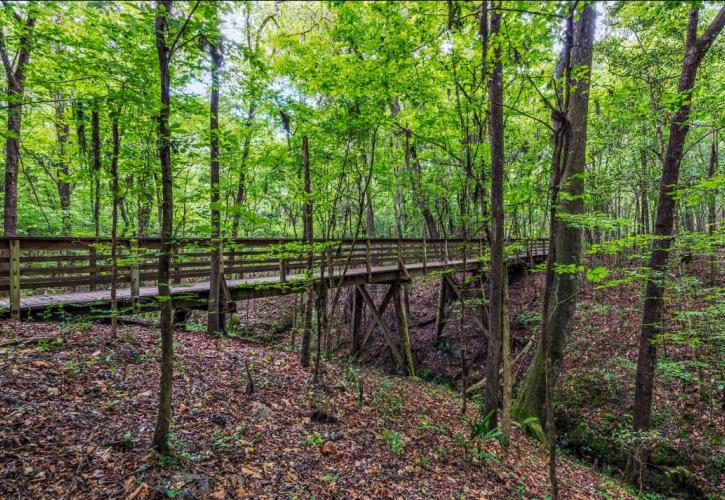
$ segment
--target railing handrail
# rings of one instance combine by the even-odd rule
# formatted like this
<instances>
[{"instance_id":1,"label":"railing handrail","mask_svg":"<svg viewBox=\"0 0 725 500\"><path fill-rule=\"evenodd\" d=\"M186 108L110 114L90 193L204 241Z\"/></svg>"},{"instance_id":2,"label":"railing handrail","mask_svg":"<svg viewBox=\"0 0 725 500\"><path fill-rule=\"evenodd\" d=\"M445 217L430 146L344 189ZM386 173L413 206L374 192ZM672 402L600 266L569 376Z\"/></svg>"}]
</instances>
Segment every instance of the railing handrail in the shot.
<instances>
[{"instance_id":1,"label":"railing handrail","mask_svg":"<svg viewBox=\"0 0 725 500\"><path fill-rule=\"evenodd\" d=\"M361 237L357 238L323 238L315 239L315 243L338 242L348 243L368 241L385 243L410 242L442 243L446 241L450 243L476 242L480 238L422 238L406 237L402 238L384 237L376 237L372 238ZM93 244L111 244L113 240L109 237L85 237L63 236L52 237L42 236L0 236L0 242L16 241L25 242L76 243L92 245ZM278 237L280 238L254 237L252 238L221 238L225 243L250 244L260 245L297 242L302 243L306 241L302 238ZM116 239L118 244L128 244L132 242L145 243L161 243L161 237L131 238L126 237ZM215 239L208 237L180 237L172 239L174 243L202 243L207 242L211 243ZM543 236L538 238L507 238L507 241L532 241L549 240Z\"/></svg>"}]
</instances>

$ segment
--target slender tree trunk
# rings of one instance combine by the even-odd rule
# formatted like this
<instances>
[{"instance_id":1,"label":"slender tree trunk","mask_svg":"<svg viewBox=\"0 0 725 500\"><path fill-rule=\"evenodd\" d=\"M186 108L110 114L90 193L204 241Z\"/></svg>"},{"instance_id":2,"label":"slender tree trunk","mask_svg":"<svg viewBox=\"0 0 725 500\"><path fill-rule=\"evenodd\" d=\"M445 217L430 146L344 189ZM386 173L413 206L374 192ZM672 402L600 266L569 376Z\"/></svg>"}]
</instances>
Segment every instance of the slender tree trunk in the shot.
<instances>
[{"instance_id":1,"label":"slender tree trunk","mask_svg":"<svg viewBox=\"0 0 725 500\"><path fill-rule=\"evenodd\" d=\"M251 148L252 126L255 113L255 108L254 104L250 104L247 114L247 118L245 122L246 134L243 145L237 189L235 200L235 208L232 217L232 228L231 230L232 238L236 238L238 234L241 217L241 210L245 200L246 194L246 176L247 164Z\"/></svg>"},{"instance_id":2,"label":"slender tree trunk","mask_svg":"<svg viewBox=\"0 0 725 500\"><path fill-rule=\"evenodd\" d=\"M210 192L210 205L212 232L212 245L210 274L210 287L208 299L207 334L215 334L219 331L222 321L220 317L221 313L221 261L223 252L222 248L221 231L219 184L220 179L219 164L219 110L220 72L222 61L222 55L218 45L220 41L216 40L208 45L212 63L211 70L211 77L212 81L210 103Z\"/></svg>"},{"instance_id":3,"label":"slender tree trunk","mask_svg":"<svg viewBox=\"0 0 725 500\"><path fill-rule=\"evenodd\" d=\"M84 105L82 100L74 100L72 104L73 110L73 114L75 119L76 139L82 164L85 165L87 157L87 142L85 124L85 114Z\"/></svg>"},{"instance_id":4,"label":"slender tree trunk","mask_svg":"<svg viewBox=\"0 0 725 500\"><path fill-rule=\"evenodd\" d=\"M100 127L100 117L97 103L94 103L91 116L92 152L92 176L94 184L93 191L93 212L94 234L97 240L100 235L100 186L101 164L101 150Z\"/></svg>"},{"instance_id":5,"label":"slender tree trunk","mask_svg":"<svg viewBox=\"0 0 725 500\"><path fill-rule=\"evenodd\" d=\"M311 179L309 157L309 151L308 138L305 134L303 137L303 165L304 187L305 200L304 205L304 235L305 243L309 246L307 262L307 270L309 283L306 286L306 290L307 300L304 314L303 331L301 350L301 363L303 367L308 367L310 362L310 347L312 331L312 317L314 305L313 260L314 254L312 250L313 241L313 233Z\"/></svg>"},{"instance_id":6,"label":"slender tree trunk","mask_svg":"<svg viewBox=\"0 0 725 500\"><path fill-rule=\"evenodd\" d=\"M159 143L159 152L162 180L162 212L161 245L158 270L158 292L160 305L161 355L161 375L159 393L159 407L153 441L153 445L161 454L168 454L169 450L168 438L172 412L173 348L173 331L172 326L173 314L170 290L170 271L173 231L173 185L169 121L170 103L170 77L169 72L170 48L167 44L168 27L172 4L171 0L158 0L155 24L156 48L158 57L160 78L160 106L158 131Z\"/></svg>"},{"instance_id":7,"label":"slender tree trunk","mask_svg":"<svg viewBox=\"0 0 725 500\"><path fill-rule=\"evenodd\" d=\"M114 110L111 117L112 135L112 148L111 167L112 189L112 215L111 238L111 261L112 265L111 288L111 334L114 341L117 336L117 297L118 275L118 263L117 259L118 253L117 233L118 219L118 210L121 202L119 186L118 171L118 164L120 149L119 120L119 110Z\"/></svg>"},{"instance_id":8,"label":"slender tree trunk","mask_svg":"<svg viewBox=\"0 0 725 500\"><path fill-rule=\"evenodd\" d=\"M663 299L665 287L664 279L666 275L674 225L676 202L674 195L677 186L684 145L689 129L689 119L691 107L691 92L694 87L697 73L700 63L725 24L725 6L721 9L701 38L697 37L699 9L695 7L690 10L686 38L686 48L677 92L685 99L672 120L660 184L660 193L656 215L654 247L649 262L650 274L646 282L635 387L635 397L633 413L633 430L636 434L646 432L651 429L651 412L657 354L655 338L663 329ZM629 454L625 475L629 481L641 487L645 480L648 448L635 440Z\"/></svg>"},{"instance_id":9,"label":"slender tree trunk","mask_svg":"<svg viewBox=\"0 0 725 500\"><path fill-rule=\"evenodd\" d=\"M494 48L493 69L489 85L489 96L490 148L492 177L491 182L492 231L491 250L491 260L489 276L491 283L491 293L489 309L489 329L486 365L486 384L483 411L484 416L491 415L490 423L492 427L496 426L499 401L499 379L502 338L503 283L504 275L504 209L503 205L504 173L504 131L503 108L503 78L500 42ZM501 27L501 12L494 7L491 17L490 32L495 38L499 34Z\"/></svg>"},{"instance_id":10,"label":"slender tree trunk","mask_svg":"<svg viewBox=\"0 0 725 500\"><path fill-rule=\"evenodd\" d=\"M368 190L366 194L366 236L369 238L376 238L376 229L374 212L370 190Z\"/></svg>"},{"instance_id":11,"label":"slender tree trunk","mask_svg":"<svg viewBox=\"0 0 725 500\"><path fill-rule=\"evenodd\" d=\"M714 192L708 199L707 206L707 233L712 239L718 228L717 213L716 196ZM717 173L718 167L718 142L717 131L713 131L713 137L711 147L711 151L708 170L708 179L713 179ZM712 285L716 284L719 273L716 255L710 255L710 282Z\"/></svg>"},{"instance_id":12,"label":"slender tree trunk","mask_svg":"<svg viewBox=\"0 0 725 500\"><path fill-rule=\"evenodd\" d=\"M71 200L71 193L70 184L68 180L69 172L69 165L67 155L67 143L69 135L69 126L65 116L65 107L63 102L59 93L56 93L55 103L56 121L55 119L56 136L58 144L58 161L56 167L56 181L61 210L61 232L63 236L69 236L71 232L70 206Z\"/></svg>"},{"instance_id":13,"label":"slender tree trunk","mask_svg":"<svg viewBox=\"0 0 725 500\"><path fill-rule=\"evenodd\" d=\"M414 145L410 143L410 138L411 134L409 130L406 130L405 137L405 156L406 168L411 174L413 195L423 218L427 232L429 238L436 239L440 237L435 223L435 220L429 208L421 187L421 168Z\"/></svg>"}]
</instances>

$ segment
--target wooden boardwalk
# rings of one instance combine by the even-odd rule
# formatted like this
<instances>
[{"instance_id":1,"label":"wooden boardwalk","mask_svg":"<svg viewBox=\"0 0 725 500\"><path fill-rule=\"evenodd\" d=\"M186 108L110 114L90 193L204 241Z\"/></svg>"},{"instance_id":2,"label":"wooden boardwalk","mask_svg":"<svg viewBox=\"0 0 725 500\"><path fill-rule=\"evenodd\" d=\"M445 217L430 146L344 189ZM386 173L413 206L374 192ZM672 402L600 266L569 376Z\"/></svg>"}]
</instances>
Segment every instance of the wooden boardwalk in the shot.
<instances>
[{"instance_id":1,"label":"wooden boardwalk","mask_svg":"<svg viewBox=\"0 0 725 500\"><path fill-rule=\"evenodd\" d=\"M96 241L51 239L21 239L18 246L27 253L15 252L15 259L28 264L15 266L19 273L13 277L13 243L7 240L10 256L0 260L11 268L6 281L0 280L0 290L10 290L10 297L0 299L0 316L20 317L67 314L107 315L111 299L108 257ZM479 258L482 246L473 247L468 241L461 251L462 240L363 240L332 243L313 255L313 282L318 286L323 284L328 288L347 287L375 283L395 284L408 281L412 276L430 272L477 271L482 264ZM300 244L293 240L241 240L233 242L240 245L225 251L224 272L230 300L235 301L301 292L307 282L305 270L308 254L303 251L289 252L289 244ZM131 258L122 254L117 294L118 310L124 312L153 310L158 307L155 277L156 253L138 251L139 247L154 250L159 242L152 240L142 246L132 241L125 242L124 247L131 256L135 252L143 257ZM195 240L177 250L171 292L175 309L207 309L209 282L201 278L209 274L208 252L203 240ZM529 245L510 261L516 266L542 261L546 255L545 245L538 243Z\"/></svg>"}]
</instances>

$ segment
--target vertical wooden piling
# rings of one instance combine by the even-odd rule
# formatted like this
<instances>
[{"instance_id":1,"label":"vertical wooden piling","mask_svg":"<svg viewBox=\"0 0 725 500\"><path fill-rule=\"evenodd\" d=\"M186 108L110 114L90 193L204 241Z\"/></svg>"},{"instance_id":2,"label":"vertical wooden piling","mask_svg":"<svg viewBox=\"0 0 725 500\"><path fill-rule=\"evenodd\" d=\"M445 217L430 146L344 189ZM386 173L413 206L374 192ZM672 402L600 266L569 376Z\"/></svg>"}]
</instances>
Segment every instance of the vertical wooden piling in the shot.
<instances>
[{"instance_id":1,"label":"vertical wooden piling","mask_svg":"<svg viewBox=\"0 0 725 500\"><path fill-rule=\"evenodd\" d=\"M409 376L415 376L416 374L411 345L409 328L406 309L402 299L401 288L400 284L393 284L394 290L393 295L393 299L396 311L403 353L405 359L406 369Z\"/></svg>"},{"instance_id":2,"label":"vertical wooden piling","mask_svg":"<svg viewBox=\"0 0 725 500\"><path fill-rule=\"evenodd\" d=\"M139 312L139 306L140 278L139 262L138 240L133 238L130 242L130 257L131 261L130 266L130 288L131 304L133 312Z\"/></svg>"},{"instance_id":3,"label":"vertical wooden piling","mask_svg":"<svg viewBox=\"0 0 725 500\"><path fill-rule=\"evenodd\" d=\"M16 320L20 319L20 241L15 239L9 241L9 296L11 319Z\"/></svg>"},{"instance_id":4,"label":"vertical wooden piling","mask_svg":"<svg viewBox=\"0 0 725 500\"><path fill-rule=\"evenodd\" d=\"M356 287L353 296L352 314L351 335L351 355L355 356L360 354L361 346L361 329L364 300L360 291Z\"/></svg>"}]
</instances>

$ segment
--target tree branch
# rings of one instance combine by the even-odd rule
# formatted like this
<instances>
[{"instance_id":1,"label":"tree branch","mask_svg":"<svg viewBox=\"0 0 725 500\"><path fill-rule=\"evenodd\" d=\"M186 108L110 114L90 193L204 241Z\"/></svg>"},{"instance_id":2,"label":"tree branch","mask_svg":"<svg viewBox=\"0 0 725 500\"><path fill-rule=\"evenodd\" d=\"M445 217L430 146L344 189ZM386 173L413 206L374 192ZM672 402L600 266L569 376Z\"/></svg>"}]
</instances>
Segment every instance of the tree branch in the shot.
<instances>
[{"instance_id":1,"label":"tree branch","mask_svg":"<svg viewBox=\"0 0 725 500\"><path fill-rule=\"evenodd\" d=\"M177 49L176 44L185 30L190 20L201 1L202 0L197 0L194 6L185 20L183 25L177 33L172 43L169 47L169 53L171 57ZM168 14L170 15L170 11Z\"/></svg>"},{"instance_id":2,"label":"tree branch","mask_svg":"<svg viewBox=\"0 0 725 500\"><path fill-rule=\"evenodd\" d=\"M725 25L725 5L720 10L715 18L702 36L695 41L698 50L702 52L707 51Z\"/></svg>"}]
</instances>

